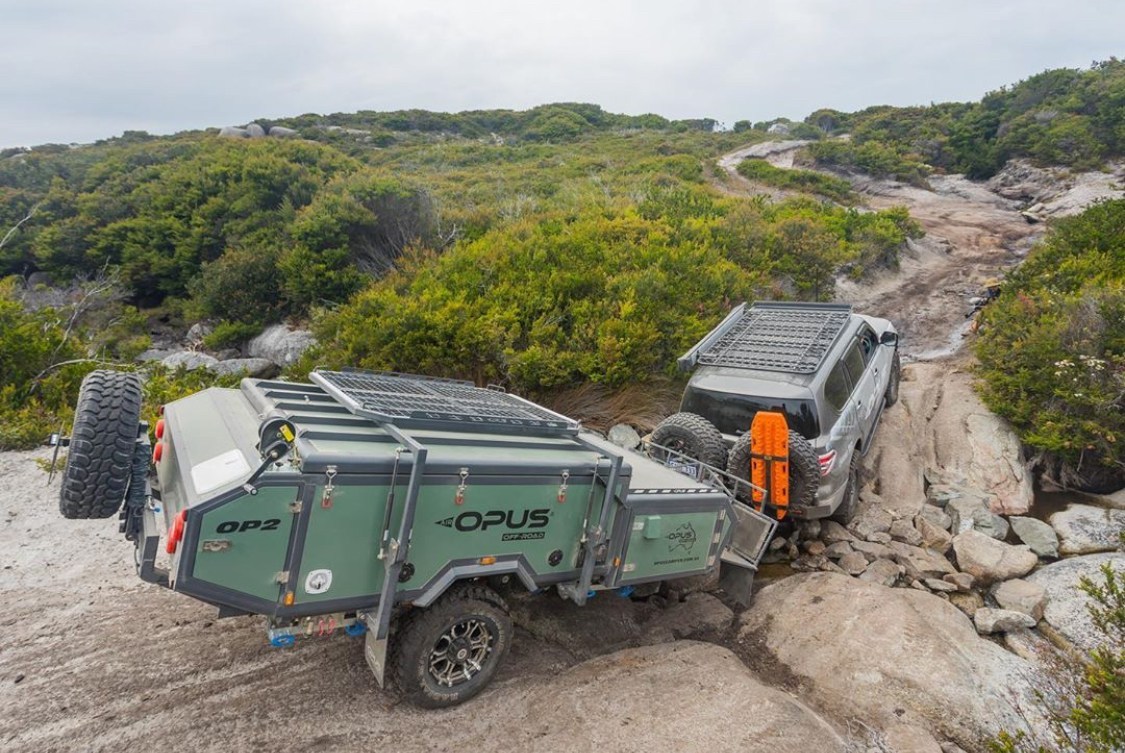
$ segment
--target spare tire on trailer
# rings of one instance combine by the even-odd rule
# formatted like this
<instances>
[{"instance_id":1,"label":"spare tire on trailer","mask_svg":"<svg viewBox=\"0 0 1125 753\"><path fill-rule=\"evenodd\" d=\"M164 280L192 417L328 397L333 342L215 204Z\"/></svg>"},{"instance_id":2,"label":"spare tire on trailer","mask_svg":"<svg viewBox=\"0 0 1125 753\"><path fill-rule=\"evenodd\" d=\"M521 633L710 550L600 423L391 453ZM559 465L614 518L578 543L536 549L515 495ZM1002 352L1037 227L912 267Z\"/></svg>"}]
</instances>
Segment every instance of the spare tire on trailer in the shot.
<instances>
[{"instance_id":1,"label":"spare tire on trailer","mask_svg":"<svg viewBox=\"0 0 1125 753\"><path fill-rule=\"evenodd\" d=\"M788 434L789 460L789 507L809 507L815 505L820 476L819 462L815 450L807 439L791 429ZM726 470L730 474L744 480L749 480L751 455L751 437L749 431L739 437L730 451ZM740 488L739 498L747 502L745 489Z\"/></svg>"},{"instance_id":2,"label":"spare tire on trailer","mask_svg":"<svg viewBox=\"0 0 1125 753\"><path fill-rule=\"evenodd\" d=\"M97 369L87 375L81 385L60 492L60 510L64 517L74 519L107 518L117 513L125 497L130 477L141 412L142 396L141 382L136 374Z\"/></svg>"},{"instance_id":3,"label":"spare tire on trailer","mask_svg":"<svg viewBox=\"0 0 1125 753\"><path fill-rule=\"evenodd\" d=\"M725 467L726 457L726 448L721 433L710 421L699 415L687 412L680 412L666 418L656 428L650 437L653 444L675 451L708 465L721 469Z\"/></svg>"}]
</instances>

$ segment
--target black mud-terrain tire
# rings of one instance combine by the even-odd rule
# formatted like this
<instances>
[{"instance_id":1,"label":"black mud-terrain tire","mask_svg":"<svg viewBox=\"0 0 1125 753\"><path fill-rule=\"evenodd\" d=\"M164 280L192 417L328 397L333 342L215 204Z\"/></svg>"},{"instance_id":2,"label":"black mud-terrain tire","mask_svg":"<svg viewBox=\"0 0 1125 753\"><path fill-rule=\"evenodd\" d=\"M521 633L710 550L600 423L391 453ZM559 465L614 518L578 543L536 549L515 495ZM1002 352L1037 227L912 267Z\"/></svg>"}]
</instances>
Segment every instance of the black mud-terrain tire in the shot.
<instances>
[{"instance_id":1,"label":"black mud-terrain tire","mask_svg":"<svg viewBox=\"0 0 1125 753\"><path fill-rule=\"evenodd\" d=\"M389 664L395 681L406 700L423 708L441 708L453 706L470 699L482 691L492 679L510 648L513 630L506 603L493 590L480 586L453 588L428 608L412 610L403 616L393 636L392 655ZM474 669L471 662L458 663L456 656L461 649L468 650L467 660L478 650L479 669ZM450 686L439 681L442 675L448 676L463 675ZM448 657L438 656L449 651Z\"/></svg>"},{"instance_id":2,"label":"black mud-terrain tire","mask_svg":"<svg viewBox=\"0 0 1125 753\"><path fill-rule=\"evenodd\" d=\"M816 453L810 442L797 432L790 429L788 438L789 450L789 477L790 507L809 507L815 504L820 477L819 464ZM751 438L748 432L739 437L730 451L726 470L729 474L749 481L751 453ZM742 489L739 498L746 503L746 495Z\"/></svg>"},{"instance_id":3,"label":"black mud-terrain tire","mask_svg":"<svg viewBox=\"0 0 1125 753\"><path fill-rule=\"evenodd\" d=\"M96 370L87 375L81 384L65 467L62 476L59 505L62 516L72 519L108 518L117 513L125 497L130 477L141 412L142 396L141 382L135 374L105 370Z\"/></svg>"},{"instance_id":4,"label":"black mud-terrain tire","mask_svg":"<svg viewBox=\"0 0 1125 753\"><path fill-rule=\"evenodd\" d=\"M893 405L898 401L901 376L901 365L899 355L896 349L892 362L890 378L888 384L885 394L885 406L889 407Z\"/></svg>"},{"instance_id":5,"label":"black mud-terrain tire","mask_svg":"<svg viewBox=\"0 0 1125 753\"><path fill-rule=\"evenodd\" d=\"M702 416L687 412L680 412L666 418L653 431L651 441L655 444L681 453L705 464L721 469L725 467L727 454L722 435L712 423Z\"/></svg>"},{"instance_id":6,"label":"black mud-terrain tire","mask_svg":"<svg viewBox=\"0 0 1125 753\"><path fill-rule=\"evenodd\" d=\"M858 447L853 449L849 466L848 478L843 497L840 504L832 514L831 519L846 526L852 521L858 511L859 501L859 489L861 484L860 473L860 451Z\"/></svg>"}]
</instances>

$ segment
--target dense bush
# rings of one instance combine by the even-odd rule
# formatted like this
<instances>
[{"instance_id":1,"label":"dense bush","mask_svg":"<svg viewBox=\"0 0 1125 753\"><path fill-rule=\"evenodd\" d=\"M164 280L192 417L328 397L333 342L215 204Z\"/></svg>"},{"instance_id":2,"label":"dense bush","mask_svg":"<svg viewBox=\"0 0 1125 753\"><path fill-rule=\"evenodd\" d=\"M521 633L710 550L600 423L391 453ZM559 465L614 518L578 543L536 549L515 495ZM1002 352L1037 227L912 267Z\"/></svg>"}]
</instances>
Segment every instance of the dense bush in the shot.
<instances>
[{"instance_id":1,"label":"dense bush","mask_svg":"<svg viewBox=\"0 0 1125 753\"><path fill-rule=\"evenodd\" d=\"M1023 157L1045 165L1063 165L1096 170L1106 158L1125 156L1125 62L1112 58L1085 70L1063 69L1048 70L1008 87L987 94L978 103L948 103L922 107L876 107L850 114L818 109L805 122L828 132L849 131L853 141L814 144L810 151L821 163L860 168L877 175L892 175L919 185L928 166L952 172L963 172L974 178L986 178L996 173L1010 158Z\"/></svg>"},{"instance_id":2,"label":"dense bush","mask_svg":"<svg viewBox=\"0 0 1125 753\"><path fill-rule=\"evenodd\" d=\"M779 168L762 159L749 159L741 162L737 169L741 176L783 189L813 193L843 204L855 204L856 196L847 180L829 175L807 170Z\"/></svg>"},{"instance_id":3,"label":"dense bush","mask_svg":"<svg viewBox=\"0 0 1125 753\"><path fill-rule=\"evenodd\" d=\"M420 253L385 279L359 294L350 304L319 319L316 329L324 345L311 359L323 363L420 372L509 384L521 390L535 391L586 381L615 385L667 372L680 352L712 326L733 303L747 298L791 294L807 298L828 296L837 266L886 252L885 243L900 245L916 228L903 211L863 214L806 200L777 205L721 199L703 189L681 188L654 191L636 207L550 214L508 224L440 256Z\"/></svg>"},{"instance_id":4,"label":"dense bush","mask_svg":"<svg viewBox=\"0 0 1125 753\"><path fill-rule=\"evenodd\" d=\"M1097 464L1125 470L1125 199L1098 204L1078 216L1059 221L1047 237L1009 277L999 300L984 311L982 334L977 346L984 398L993 410L1012 421L1027 445L1055 453L1074 464Z\"/></svg>"}]
</instances>

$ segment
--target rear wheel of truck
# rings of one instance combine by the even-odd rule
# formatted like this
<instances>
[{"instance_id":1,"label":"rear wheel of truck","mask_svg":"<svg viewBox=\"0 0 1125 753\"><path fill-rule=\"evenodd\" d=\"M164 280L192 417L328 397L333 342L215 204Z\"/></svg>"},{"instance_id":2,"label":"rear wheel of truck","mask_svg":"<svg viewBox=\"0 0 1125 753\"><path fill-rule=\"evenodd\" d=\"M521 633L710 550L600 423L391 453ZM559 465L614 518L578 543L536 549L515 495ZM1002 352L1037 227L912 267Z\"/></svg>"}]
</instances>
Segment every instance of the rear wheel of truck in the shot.
<instances>
[{"instance_id":1,"label":"rear wheel of truck","mask_svg":"<svg viewBox=\"0 0 1125 753\"><path fill-rule=\"evenodd\" d=\"M897 402L899 395L899 388L901 377L901 364L897 349L892 361L890 379L885 394L885 406L889 407L893 405Z\"/></svg>"},{"instance_id":2,"label":"rear wheel of truck","mask_svg":"<svg viewBox=\"0 0 1125 753\"><path fill-rule=\"evenodd\" d=\"M830 518L844 525L850 524L858 509L860 480L860 452L858 447L853 450L849 467L849 474L843 498L840 504Z\"/></svg>"},{"instance_id":3,"label":"rear wheel of truck","mask_svg":"<svg viewBox=\"0 0 1125 753\"><path fill-rule=\"evenodd\" d=\"M490 589L478 585L449 591L430 607L407 613L399 627L393 646L392 666L396 682L407 700L422 707L437 708L453 706L474 697L490 682L509 650L513 628L506 604Z\"/></svg>"},{"instance_id":4,"label":"rear wheel of truck","mask_svg":"<svg viewBox=\"0 0 1125 753\"><path fill-rule=\"evenodd\" d=\"M810 442L794 430L790 430L788 435L789 457L789 507L808 507L815 504L820 475L817 455ZM726 470L730 474L744 480L749 480L751 459L751 437L749 431L739 437L731 449ZM747 489L740 487L737 494L740 501L749 502L749 494Z\"/></svg>"},{"instance_id":5,"label":"rear wheel of truck","mask_svg":"<svg viewBox=\"0 0 1125 753\"><path fill-rule=\"evenodd\" d=\"M694 413L680 412L666 418L653 431L651 440L654 444L682 454L706 464L720 469L725 467L726 457L726 450L721 433L712 423L705 418Z\"/></svg>"},{"instance_id":6,"label":"rear wheel of truck","mask_svg":"<svg viewBox=\"0 0 1125 753\"><path fill-rule=\"evenodd\" d=\"M87 375L81 385L60 492L60 511L65 518L75 519L108 518L117 513L125 497L131 473L141 411L142 393L140 381L136 374L97 369Z\"/></svg>"}]
</instances>

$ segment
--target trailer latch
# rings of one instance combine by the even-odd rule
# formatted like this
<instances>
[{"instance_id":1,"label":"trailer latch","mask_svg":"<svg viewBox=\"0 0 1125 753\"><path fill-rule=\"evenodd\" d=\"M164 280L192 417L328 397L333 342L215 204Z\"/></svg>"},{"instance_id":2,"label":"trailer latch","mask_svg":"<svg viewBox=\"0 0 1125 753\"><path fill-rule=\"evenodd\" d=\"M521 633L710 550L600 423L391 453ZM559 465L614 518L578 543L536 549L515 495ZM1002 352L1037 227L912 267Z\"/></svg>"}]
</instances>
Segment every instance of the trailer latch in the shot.
<instances>
[{"instance_id":1,"label":"trailer latch","mask_svg":"<svg viewBox=\"0 0 1125 753\"><path fill-rule=\"evenodd\" d=\"M564 470L561 475L561 483L558 490L557 497L557 501L560 503L565 503L568 489L568 482L570 475L569 470Z\"/></svg>"},{"instance_id":2,"label":"trailer latch","mask_svg":"<svg viewBox=\"0 0 1125 753\"><path fill-rule=\"evenodd\" d=\"M332 500L334 489L333 481L337 474L337 465L328 465L326 471L326 481L322 496L321 505L322 509L330 509L332 506Z\"/></svg>"},{"instance_id":3,"label":"trailer latch","mask_svg":"<svg viewBox=\"0 0 1125 753\"><path fill-rule=\"evenodd\" d=\"M467 487L467 479L469 475L469 469L466 467L462 467L459 472L460 483L455 492L454 500L455 504L459 506L463 504L465 500L465 495Z\"/></svg>"}]
</instances>

